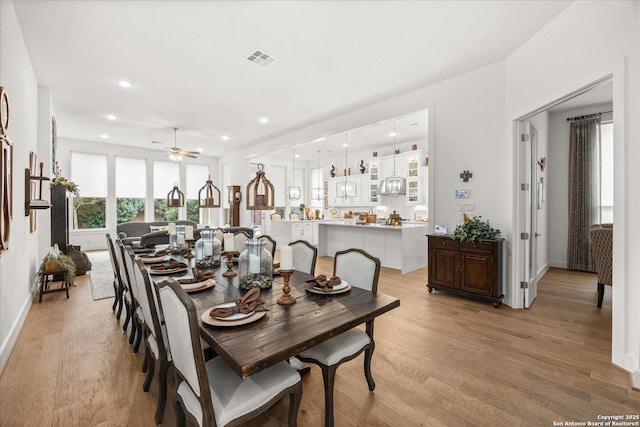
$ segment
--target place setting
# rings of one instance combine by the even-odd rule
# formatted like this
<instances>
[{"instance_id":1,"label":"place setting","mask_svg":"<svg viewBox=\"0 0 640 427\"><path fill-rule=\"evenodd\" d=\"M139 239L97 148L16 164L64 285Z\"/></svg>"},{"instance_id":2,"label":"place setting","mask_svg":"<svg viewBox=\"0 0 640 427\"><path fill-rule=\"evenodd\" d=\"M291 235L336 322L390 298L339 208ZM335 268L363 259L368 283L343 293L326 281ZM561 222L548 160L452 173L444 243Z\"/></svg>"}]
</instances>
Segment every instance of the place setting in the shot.
<instances>
[{"instance_id":1,"label":"place setting","mask_svg":"<svg viewBox=\"0 0 640 427\"><path fill-rule=\"evenodd\" d=\"M332 295L344 293L349 291L352 287L346 281L337 276L327 278L326 275L317 275L314 279L306 281L305 290L315 294L326 295Z\"/></svg>"},{"instance_id":2,"label":"place setting","mask_svg":"<svg viewBox=\"0 0 640 427\"><path fill-rule=\"evenodd\" d=\"M156 251L152 254L150 253L142 254L138 254L138 258L142 260L143 263L148 264L160 263L168 260L168 250L162 250L160 251Z\"/></svg>"},{"instance_id":3,"label":"place setting","mask_svg":"<svg viewBox=\"0 0 640 427\"><path fill-rule=\"evenodd\" d=\"M201 270L194 267L192 269L192 277L184 277L175 279L181 286L184 291L188 293L209 289L215 286L216 282L214 278L215 273L214 269Z\"/></svg>"},{"instance_id":4,"label":"place setting","mask_svg":"<svg viewBox=\"0 0 640 427\"><path fill-rule=\"evenodd\" d=\"M156 275L167 275L182 272L188 268L188 266L186 263L178 261L174 259L170 259L169 261L161 264L155 264L149 267L149 273Z\"/></svg>"},{"instance_id":5,"label":"place setting","mask_svg":"<svg viewBox=\"0 0 640 427\"><path fill-rule=\"evenodd\" d=\"M221 304L208 309L201 315L201 319L206 325L222 327L228 327L244 325L254 322L266 316L268 309L264 307L265 302L260 299L260 288L252 288L244 295L234 301Z\"/></svg>"},{"instance_id":6,"label":"place setting","mask_svg":"<svg viewBox=\"0 0 640 427\"><path fill-rule=\"evenodd\" d=\"M142 254L155 252L155 249L156 245L154 244L146 244L144 245L132 245L132 249L135 254Z\"/></svg>"}]
</instances>

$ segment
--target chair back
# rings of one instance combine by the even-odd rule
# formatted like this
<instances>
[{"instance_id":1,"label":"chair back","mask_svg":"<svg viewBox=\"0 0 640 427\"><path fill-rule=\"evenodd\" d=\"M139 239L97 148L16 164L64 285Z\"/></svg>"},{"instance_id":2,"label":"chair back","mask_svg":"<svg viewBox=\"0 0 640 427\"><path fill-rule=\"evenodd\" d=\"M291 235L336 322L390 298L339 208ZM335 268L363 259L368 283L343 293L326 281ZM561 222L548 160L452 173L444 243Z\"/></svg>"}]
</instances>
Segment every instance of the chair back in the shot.
<instances>
[{"instance_id":1,"label":"chair back","mask_svg":"<svg viewBox=\"0 0 640 427\"><path fill-rule=\"evenodd\" d=\"M115 239L114 249L115 255L119 269L119 274L120 280L125 290L130 293L131 292L130 279L129 273L126 265L124 261L125 252L124 251L124 246L121 239Z\"/></svg>"},{"instance_id":2,"label":"chair back","mask_svg":"<svg viewBox=\"0 0 640 427\"><path fill-rule=\"evenodd\" d=\"M234 245L235 251L241 253L246 249L246 245L245 241L251 238L248 234L243 231L236 231L234 234Z\"/></svg>"},{"instance_id":3,"label":"chair back","mask_svg":"<svg viewBox=\"0 0 640 427\"><path fill-rule=\"evenodd\" d=\"M289 215L289 219L292 220L298 220L300 219L300 215L297 213L290 213Z\"/></svg>"},{"instance_id":4,"label":"chair back","mask_svg":"<svg viewBox=\"0 0 640 427\"><path fill-rule=\"evenodd\" d=\"M211 415L203 418L213 419L213 407L211 403L211 397L200 338L198 319L193 301L180 286L176 281L166 280L157 285L157 291L159 302L165 323L168 342L172 352L173 363L180 377L184 378L187 384L196 396L198 396L202 411Z\"/></svg>"},{"instance_id":5,"label":"chair back","mask_svg":"<svg viewBox=\"0 0 640 427\"><path fill-rule=\"evenodd\" d=\"M106 233L106 237L107 243L109 249L109 253L114 277L114 279L118 284L120 281L120 274L116 256L116 253L113 242L111 238L109 233Z\"/></svg>"},{"instance_id":6,"label":"chair back","mask_svg":"<svg viewBox=\"0 0 640 427\"><path fill-rule=\"evenodd\" d=\"M270 215L270 219L273 220L281 220L282 218L283 217L279 214L277 213L273 213Z\"/></svg>"},{"instance_id":7,"label":"chair back","mask_svg":"<svg viewBox=\"0 0 640 427\"><path fill-rule=\"evenodd\" d=\"M264 241L265 243L265 249L272 255L272 259L274 259L275 255L276 247L276 242L273 238L268 235L262 235L258 237L258 240Z\"/></svg>"},{"instance_id":8,"label":"chair back","mask_svg":"<svg viewBox=\"0 0 640 427\"><path fill-rule=\"evenodd\" d=\"M590 227L590 236L592 243L592 248L595 264L595 268L598 274L598 282L607 285L612 285L612 274L613 268L612 264L613 250L613 224L595 224Z\"/></svg>"},{"instance_id":9,"label":"chair back","mask_svg":"<svg viewBox=\"0 0 640 427\"><path fill-rule=\"evenodd\" d=\"M349 249L336 252L334 259L334 276L338 276L352 286L368 290L373 292L377 292L377 288L380 270L380 260L377 258L360 249Z\"/></svg>"},{"instance_id":10,"label":"chair back","mask_svg":"<svg viewBox=\"0 0 640 427\"><path fill-rule=\"evenodd\" d=\"M299 240L289 243L292 248L293 267L298 271L314 275L317 256L317 248L305 240Z\"/></svg>"}]
</instances>

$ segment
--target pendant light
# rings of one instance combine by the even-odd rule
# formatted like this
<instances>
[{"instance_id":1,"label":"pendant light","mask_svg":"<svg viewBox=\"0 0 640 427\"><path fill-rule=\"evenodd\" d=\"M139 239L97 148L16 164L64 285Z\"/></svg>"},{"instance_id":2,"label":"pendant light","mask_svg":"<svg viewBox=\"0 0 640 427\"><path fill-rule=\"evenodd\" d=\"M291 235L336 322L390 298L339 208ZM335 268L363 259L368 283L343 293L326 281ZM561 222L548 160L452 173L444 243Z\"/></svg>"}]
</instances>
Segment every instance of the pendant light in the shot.
<instances>
[{"instance_id":1,"label":"pendant light","mask_svg":"<svg viewBox=\"0 0 640 427\"><path fill-rule=\"evenodd\" d=\"M177 182L174 182L173 188L167 195L167 207L173 208L182 207L184 206L184 194L179 188Z\"/></svg>"},{"instance_id":2,"label":"pendant light","mask_svg":"<svg viewBox=\"0 0 640 427\"><path fill-rule=\"evenodd\" d=\"M347 171L349 170L348 163L348 136L345 132L345 141L344 145L345 149L345 169L344 182L338 182L336 185L337 193L337 197L343 198L345 199L349 198L356 197L357 193L356 186L354 182L348 182L348 176Z\"/></svg>"},{"instance_id":3,"label":"pendant light","mask_svg":"<svg viewBox=\"0 0 640 427\"><path fill-rule=\"evenodd\" d=\"M320 166L320 149L317 150L318 156L317 162L316 177L316 182L317 187L312 188L312 199L318 201L323 200L324 196L324 190L320 176L321 171Z\"/></svg>"},{"instance_id":4,"label":"pendant light","mask_svg":"<svg viewBox=\"0 0 640 427\"><path fill-rule=\"evenodd\" d=\"M300 187L295 185L295 147L293 150L292 174L292 185L289 187L288 192L288 198L293 201L300 199L301 195L301 191Z\"/></svg>"},{"instance_id":5,"label":"pendant light","mask_svg":"<svg viewBox=\"0 0 640 427\"><path fill-rule=\"evenodd\" d=\"M382 195L386 195L392 197L397 197L406 194L405 178L400 177L396 175L396 170L395 166L396 158L396 123L394 120L393 139L394 156L393 159L393 172L392 176L387 176L380 184L378 189L378 193Z\"/></svg>"},{"instance_id":6,"label":"pendant light","mask_svg":"<svg viewBox=\"0 0 640 427\"><path fill-rule=\"evenodd\" d=\"M198 194L199 208L219 208L221 205L221 198L220 191L213 183L209 175L208 179L203 187L199 190Z\"/></svg>"},{"instance_id":7,"label":"pendant light","mask_svg":"<svg viewBox=\"0 0 640 427\"><path fill-rule=\"evenodd\" d=\"M257 166L256 176L248 184L246 190L246 210L270 210L274 209L274 187L266 177L264 170L264 164L260 163Z\"/></svg>"}]
</instances>

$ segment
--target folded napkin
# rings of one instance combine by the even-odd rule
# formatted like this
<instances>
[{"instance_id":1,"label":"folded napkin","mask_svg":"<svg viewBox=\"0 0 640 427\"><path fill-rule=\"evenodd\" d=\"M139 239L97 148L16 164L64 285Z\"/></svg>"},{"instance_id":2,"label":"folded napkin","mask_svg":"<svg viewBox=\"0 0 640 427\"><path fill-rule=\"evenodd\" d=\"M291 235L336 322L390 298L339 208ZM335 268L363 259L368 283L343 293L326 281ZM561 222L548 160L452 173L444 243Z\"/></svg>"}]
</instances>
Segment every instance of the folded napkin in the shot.
<instances>
[{"instance_id":1,"label":"folded napkin","mask_svg":"<svg viewBox=\"0 0 640 427\"><path fill-rule=\"evenodd\" d=\"M212 269L204 270L200 270L194 267L192 269L193 278L180 279L176 280L181 284L185 284L198 283L214 277L216 271Z\"/></svg>"},{"instance_id":2,"label":"folded napkin","mask_svg":"<svg viewBox=\"0 0 640 427\"><path fill-rule=\"evenodd\" d=\"M235 301L236 305L235 307L214 308L209 313L211 317L227 317L237 313L249 313L253 311L268 311L263 305L265 302L259 298L260 294L260 288L251 288L246 294Z\"/></svg>"},{"instance_id":3,"label":"folded napkin","mask_svg":"<svg viewBox=\"0 0 640 427\"><path fill-rule=\"evenodd\" d=\"M166 270L170 270L178 268L186 268L188 264L181 262L180 262L174 259L172 259L167 263L154 266L153 265L153 270L159 271Z\"/></svg>"},{"instance_id":4,"label":"folded napkin","mask_svg":"<svg viewBox=\"0 0 640 427\"><path fill-rule=\"evenodd\" d=\"M163 249L165 250L156 251L154 255L154 256L158 257L160 256L164 256L168 255L169 251L167 249Z\"/></svg>"},{"instance_id":5,"label":"folded napkin","mask_svg":"<svg viewBox=\"0 0 640 427\"><path fill-rule=\"evenodd\" d=\"M327 279L326 275L317 275L313 280L306 281L307 285L304 286L308 289L314 288L325 291L325 292L329 292L333 290L333 287L339 285L341 281L340 277L336 276Z\"/></svg>"}]
</instances>

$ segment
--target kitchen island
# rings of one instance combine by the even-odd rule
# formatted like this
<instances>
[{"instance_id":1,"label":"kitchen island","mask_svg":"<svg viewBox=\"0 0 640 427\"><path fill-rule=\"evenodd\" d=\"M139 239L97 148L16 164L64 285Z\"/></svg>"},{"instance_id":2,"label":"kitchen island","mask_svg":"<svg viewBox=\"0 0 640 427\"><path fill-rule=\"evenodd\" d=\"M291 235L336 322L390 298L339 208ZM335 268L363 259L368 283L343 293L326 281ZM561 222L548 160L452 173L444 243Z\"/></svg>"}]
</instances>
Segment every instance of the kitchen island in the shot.
<instances>
[{"instance_id":1,"label":"kitchen island","mask_svg":"<svg viewBox=\"0 0 640 427\"><path fill-rule=\"evenodd\" d=\"M334 256L336 251L352 248L359 248L380 259L382 266L399 269L403 274L427 266L427 240L425 236L428 232L428 224L405 224L401 226L394 226L378 224L359 225L352 221L333 221L331 222L319 222L318 227L318 256Z\"/></svg>"}]
</instances>

